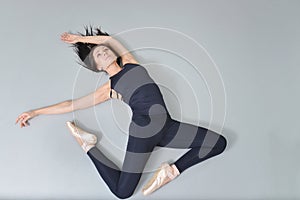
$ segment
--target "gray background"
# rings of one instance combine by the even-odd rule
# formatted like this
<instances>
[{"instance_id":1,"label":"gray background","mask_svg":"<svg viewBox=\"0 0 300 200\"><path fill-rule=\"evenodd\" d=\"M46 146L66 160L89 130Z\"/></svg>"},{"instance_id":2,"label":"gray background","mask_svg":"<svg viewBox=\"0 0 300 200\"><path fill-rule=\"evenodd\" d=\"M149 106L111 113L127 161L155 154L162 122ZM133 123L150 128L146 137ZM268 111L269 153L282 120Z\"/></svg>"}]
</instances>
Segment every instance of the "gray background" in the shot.
<instances>
[{"instance_id":1,"label":"gray background","mask_svg":"<svg viewBox=\"0 0 300 200\"><path fill-rule=\"evenodd\" d=\"M151 1L63 1L55 3L48 1L1 1L1 35L0 39L1 47L1 105L0 199L39 199L43 198L60 199L116 199L99 176L92 163L65 127L65 121L76 120L83 127L99 136L98 147L102 149L121 167L126 141L126 128L129 122L130 112L128 107L120 102L112 100L92 108L62 115L44 115L30 120L31 126L21 129L14 122L17 116L27 110L41 107L84 95L92 91L107 80L107 76L93 73L79 67L72 49L59 40L60 33L67 31L83 31L84 24L101 25L104 31L112 34L137 28L150 27L158 27L171 29L186 34L203 46L215 63L224 84L226 99L225 105L226 113L224 124L218 121L211 121L213 129L223 128L222 133L229 141L226 151L221 155L206 161L187 170L177 179L151 195L146 199L173 199L180 198L193 199L300 199L300 162L297 154L300 143L299 106L299 75L300 53L299 1L236 1ZM174 55L157 50L149 49L134 52L140 63L163 63L178 73L171 80L168 72L157 76L157 81L165 76L167 81L166 86L160 85L168 107L173 117L179 120L199 125L207 126L211 118L210 97L203 77L198 79L193 72L190 64L177 62ZM163 161L174 161L187 150L177 149L158 149L156 154L149 159L152 166L147 166L150 172ZM151 35L147 32L129 40L123 38L128 48L144 47L137 41L146 41L150 44L164 41L169 44L176 44L175 40L162 38L157 35ZM154 173L145 173L132 199L143 199L140 188ZM183 54L192 55L201 51L186 50ZM160 69L157 65L150 70L155 76ZM201 58L195 68L201 69ZM188 85L186 80L190 74L191 79ZM115 115L121 111L121 115Z\"/></svg>"}]
</instances>

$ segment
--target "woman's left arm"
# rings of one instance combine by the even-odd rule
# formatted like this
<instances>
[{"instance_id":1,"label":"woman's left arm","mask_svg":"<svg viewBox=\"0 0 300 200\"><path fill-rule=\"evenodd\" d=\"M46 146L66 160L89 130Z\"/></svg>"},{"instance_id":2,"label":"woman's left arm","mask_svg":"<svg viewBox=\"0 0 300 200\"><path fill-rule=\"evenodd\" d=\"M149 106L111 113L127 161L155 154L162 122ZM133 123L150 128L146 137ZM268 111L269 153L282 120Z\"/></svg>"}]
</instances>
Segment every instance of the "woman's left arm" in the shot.
<instances>
[{"instance_id":1,"label":"woman's left arm","mask_svg":"<svg viewBox=\"0 0 300 200\"><path fill-rule=\"evenodd\" d=\"M122 57L122 60L123 64L128 63L126 62L134 63L138 63L134 57L119 41L114 38L110 36L104 36L106 35L100 36L84 36L66 33L63 33L61 36L61 40L63 40L65 42L74 44L75 43L80 42L84 43L101 44L108 45L115 50L118 55Z\"/></svg>"}]
</instances>

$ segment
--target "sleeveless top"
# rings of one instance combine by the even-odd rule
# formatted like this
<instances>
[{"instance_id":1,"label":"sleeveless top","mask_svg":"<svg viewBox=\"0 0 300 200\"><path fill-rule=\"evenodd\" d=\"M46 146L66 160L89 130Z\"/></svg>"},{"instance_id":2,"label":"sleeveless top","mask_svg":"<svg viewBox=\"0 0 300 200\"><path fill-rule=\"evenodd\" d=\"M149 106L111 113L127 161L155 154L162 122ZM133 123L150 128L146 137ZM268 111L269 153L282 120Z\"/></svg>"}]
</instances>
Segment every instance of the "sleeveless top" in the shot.
<instances>
[{"instance_id":1,"label":"sleeveless top","mask_svg":"<svg viewBox=\"0 0 300 200\"><path fill-rule=\"evenodd\" d=\"M167 113L167 108L163 99L162 94L157 84L153 80L148 73L146 69L142 66L138 64L130 63L126 63L123 67L118 73L114 75L109 78L111 82L111 86L110 97L115 96L129 105L132 110L134 116L136 114L147 115L160 114Z\"/></svg>"}]
</instances>

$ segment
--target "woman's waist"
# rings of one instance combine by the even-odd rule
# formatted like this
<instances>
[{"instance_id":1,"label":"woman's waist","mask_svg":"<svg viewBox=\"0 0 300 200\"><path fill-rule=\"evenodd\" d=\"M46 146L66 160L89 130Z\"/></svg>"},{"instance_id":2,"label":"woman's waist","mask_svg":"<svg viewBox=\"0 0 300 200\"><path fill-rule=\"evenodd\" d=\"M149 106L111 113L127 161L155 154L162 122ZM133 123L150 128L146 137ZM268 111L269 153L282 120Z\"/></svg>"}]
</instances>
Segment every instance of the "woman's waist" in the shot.
<instances>
[{"instance_id":1,"label":"woman's waist","mask_svg":"<svg viewBox=\"0 0 300 200\"><path fill-rule=\"evenodd\" d=\"M151 104L145 104L141 103L141 104L130 105L131 109L132 109L133 115L153 115L164 114L168 114L168 111L166 105L161 103Z\"/></svg>"},{"instance_id":2,"label":"woman's waist","mask_svg":"<svg viewBox=\"0 0 300 200\"><path fill-rule=\"evenodd\" d=\"M167 111L166 113L152 114L148 115L150 114L133 113L132 118L132 124L133 122L136 124L143 127L148 126L148 128L150 124L155 125L161 124L163 127L171 118L171 117Z\"/></svg>"}]
</instances>

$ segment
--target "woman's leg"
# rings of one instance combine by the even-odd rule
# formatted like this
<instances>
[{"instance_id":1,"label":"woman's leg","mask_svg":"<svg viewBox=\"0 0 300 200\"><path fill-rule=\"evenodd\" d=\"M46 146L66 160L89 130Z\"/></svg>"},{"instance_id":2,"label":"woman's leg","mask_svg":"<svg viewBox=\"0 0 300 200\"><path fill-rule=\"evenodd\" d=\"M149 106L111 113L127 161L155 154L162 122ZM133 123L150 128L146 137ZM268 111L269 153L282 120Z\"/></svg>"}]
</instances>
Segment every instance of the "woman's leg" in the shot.
<instances>
[{"instance_id":1,"label":"woman's leg","mask_svg":"<svg viewBox=\"0 0 300 200\"><path fill-rule=\"evenodd\" d=\"M98 149L99 148L94 147L87 152L87 154L93 162L100 175L108 186L109 188L117 197L122 199L130 197L133 194L142 174L143 170L150 155L155 146L156 146L163 136L165 129L158 130L156 133L152 133L153 130L151 125L147 124L151 121L149 117L143 116L139 117L135 116L134 119L135 122L130 124L129 131L129 135L126 152L122 168L122 171ZM155 123L159 124L159 123L163 122L163 117L157 116L152 118L152 124Z\"/></svg>"},{"instance_id":2,"label":"woman's leg","mask_svg":"<svg viewBox=\"0 0 300 200\"><path fill-rule=\"evenodd\" d=\"M142 156L137 157L132 155L131 152L126 152L124 161L124 165L129 168L132 164L132 170L125 170L122 166L122 171L97 148L94 147L88 151L87 154L93 162L97 170L113 194L114 194L119 198L124 199L129 197L133 194L142 174L139 169L134 166L135 163L139 163L139 168L143 168L148 159L150 154L145 153L142 158ZM136 172L133 170L136 169Z\"/></svg>"},{"instance_id":3,"label":"woman's leg","mask_svg":"<svg viewBox=\"0 0 300 200\"><path fill-rule=\"evenodd\" d=\"M207 159L217 155L221 153L225 150L227 143L225 137L215 132L202 127L174 120L170 117L167 122L167 127L165 134L163 138L158 145L158 146L174 148L180 148L185 149L192 148L187 152L174 163L179 171L181 173L188 168Z\"/></svg>"}]
</instances>

